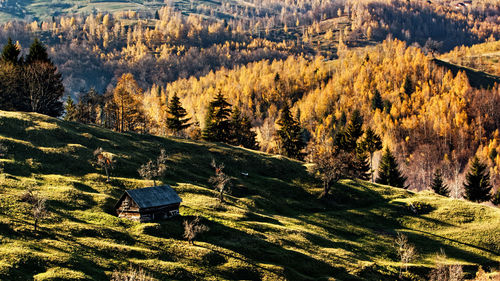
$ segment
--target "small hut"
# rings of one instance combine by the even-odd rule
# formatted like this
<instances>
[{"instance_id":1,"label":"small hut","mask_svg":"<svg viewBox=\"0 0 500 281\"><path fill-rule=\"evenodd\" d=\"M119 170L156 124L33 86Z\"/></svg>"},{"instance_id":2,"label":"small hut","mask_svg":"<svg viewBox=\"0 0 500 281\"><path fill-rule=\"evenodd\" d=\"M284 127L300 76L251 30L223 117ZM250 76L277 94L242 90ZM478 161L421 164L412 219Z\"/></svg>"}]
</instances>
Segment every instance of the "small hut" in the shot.
<instances>
[{"instance_id":1,"label":"small hut","mask_svg":"<svg viewBox=\"0 0 500 281\"><path fill-rule=\"evenodd\" d=\"M119 218L125 218L141 222L147 222L155 220L169 218L179 214L179 207L182 200L174 190L168 185L161 186L130 190L126 190L115 205L115 209Z\"/></svg>"}]
</instances>

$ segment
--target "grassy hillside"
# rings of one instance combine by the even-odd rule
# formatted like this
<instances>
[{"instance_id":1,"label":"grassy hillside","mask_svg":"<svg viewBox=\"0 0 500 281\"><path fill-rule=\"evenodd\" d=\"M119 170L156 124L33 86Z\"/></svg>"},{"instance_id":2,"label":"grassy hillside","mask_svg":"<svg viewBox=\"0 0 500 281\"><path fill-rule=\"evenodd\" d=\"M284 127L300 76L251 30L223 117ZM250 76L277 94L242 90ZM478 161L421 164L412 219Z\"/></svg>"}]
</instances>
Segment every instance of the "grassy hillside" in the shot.
<instances>
[{"instance_id":1,"label":"grassy hillside","mask_svg":"<svg viewBox=\"0 0 500 281\"><path fill-rule=\"evenodd\" d=\"M500 77L493 75L480 71L467 67L454 64L445 60L435 59L431 60L437 65L445 68L451 71L455 76L459 71L463 71L467 76L469 80L470 85L475 88L481 88L490 89L494 87L495 85L500 84Z\"/></svg>"},{"instance_id":2,"label":"grassy hillside","mask_svg":"<svg viewBox=\"0 0 500 281\"><path fill-rule=\"evenodd\" d=\"M434 195L428 192L419 193L347 179L334 187L335 202L324 202L317 199L321 186L311 178L302 163L230 146L130 134L121 134L98 128L59 120L35 114L0 112L0 141L9 150L2 161L4 165L0 190L0 280L107 280L114 270L125 270L131 265L139 267L160 280L218 280L222 279L271 280L396 280L399 266L393 244L397 232L404 232L419 251L418 259L409 267L412 274L423 280L435 261L435 254L443 249L451 263L461 263L470 273L480 264L487 267L496 267L500 261L500 209ZM171 184L182 198L181 217L156 223L137 223L119 219L113 213L113 205L125 189L150 186L152 182L138 179L137 167L157 155L162 147L170 154L168 174L164 182ZM207 180L212 173L210 162L212 158L225 163L227 173L237 179L225 205L219 205ZM47 197L50 217L42 222L40 232L34 233L27 203L20 202L19 197L29 185ZM198 214L210 228L193 247L182 238L182 221ZM101 171L92 164L92 151L99 147L114 154L117 160L111 183L106 183ZM428 203L432 207L426 214L414 215L407 206L416 202ZM240 172L249 172L249 177L242 177Z\"/></svg>"},{"instance_id":3,"label":"grassy hillside","mask_svg":"<svg viewBox=\"0 0 500 281\"><path fill-rule=\"evenodd\" d=\"M0 22L3 22L15 19L26 19L49 20L54 16L59 16L79 14L83 14L87 15L96 12L109 13L129 11L129 10L152 15L161 7L165 5L164 1L155 0L151 1L133 0L111 0L107 1L67 0L63 1L41 0L34 1L26 0L18 1L8 0L4 0L0 9ZM206 0L197 0L196 3L185 0L172 1L174 6L185 13L194 14L198 14L197 6L202 5L213 8L221 6L221 2ZM216 17L232 17L229 15L225 14L221 14ZM245 5L239 1L233 1L237 5Z\"/></svg>"}]
</instances>

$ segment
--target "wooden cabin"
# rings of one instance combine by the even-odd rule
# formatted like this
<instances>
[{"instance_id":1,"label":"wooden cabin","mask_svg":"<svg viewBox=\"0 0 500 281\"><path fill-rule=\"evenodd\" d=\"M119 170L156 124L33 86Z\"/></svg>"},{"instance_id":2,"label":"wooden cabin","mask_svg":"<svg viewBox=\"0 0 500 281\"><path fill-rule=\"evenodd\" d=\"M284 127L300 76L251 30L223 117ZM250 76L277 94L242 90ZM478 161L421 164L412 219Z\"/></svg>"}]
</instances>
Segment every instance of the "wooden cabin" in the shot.
<instances>
[{"instance_id":1,"label":"wooden cabin","mask_svg":"<svg viewBox=\"0 0 500 281\"><path fill-rule=\"evenodd\" d=\"M161 219L169 218L173 216L179 215L179 207L182 200L174 190L168 185L161 186L130 190L126 190L116 204L115 207L118 217L125 218L141 222L148 222Z\"/></svg>"}]
</instances>

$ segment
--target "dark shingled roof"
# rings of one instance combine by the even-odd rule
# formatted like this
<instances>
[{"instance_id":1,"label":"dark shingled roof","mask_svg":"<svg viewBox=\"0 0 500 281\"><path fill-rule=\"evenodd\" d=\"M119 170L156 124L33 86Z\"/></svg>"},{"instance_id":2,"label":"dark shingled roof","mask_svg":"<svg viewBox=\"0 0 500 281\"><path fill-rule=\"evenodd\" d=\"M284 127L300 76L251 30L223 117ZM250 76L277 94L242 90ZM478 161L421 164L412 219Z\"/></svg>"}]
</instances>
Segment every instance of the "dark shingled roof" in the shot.
<instances>
[{"instance_id":1,"label":"dark shingled roof","mask_svg":"<svg viewBox=\"0 0 500 281\"><path fill-rule=\"evenodd\" d=\"M175 204L182 202L182 200L172 188L168 185L161 186L151 187L146 188L130 190L124 191L138 204L140 208L144 208L157 207L166 205Z\"/></svg>"}]
</instances>

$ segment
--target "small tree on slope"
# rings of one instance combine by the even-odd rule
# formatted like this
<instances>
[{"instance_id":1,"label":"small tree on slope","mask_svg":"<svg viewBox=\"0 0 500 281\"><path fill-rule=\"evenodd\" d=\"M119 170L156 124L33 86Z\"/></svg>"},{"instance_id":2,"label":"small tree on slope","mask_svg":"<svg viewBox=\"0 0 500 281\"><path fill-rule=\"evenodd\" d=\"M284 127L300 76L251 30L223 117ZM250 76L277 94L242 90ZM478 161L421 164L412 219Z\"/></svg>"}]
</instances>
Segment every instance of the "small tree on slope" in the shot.
<instances>
[{"instance_id":1,"label":"small tree on slope","mask_svg":"<svg viewBox=\"0 0 500 281\"><path fill-rule=\"evenodd\" d=\"M465 193L464 196L467 200L475 202L480 202L489 201L491 197L490 193L492 188L490 181L490 175L487 169L487 165L483 163L476 157L474 157L470 165L470 169L466 175L466 180L464 184Z\"/></svg>"},{"instance_id":2,"label":"small tree on slope","mask_svg":"<svg viewBox=\"0 0 500 281\"><path fill-rule=\"evenodd\" d=\"M406 183L406 177L403 176L400 171L397 163L389 148L386 148L383 155L379 165L378 177L376 181L377 183L384 184L396 187L406 188L405 181Z\"/></svg>"},{"instance_id":3,"label":"small tree on slope","mask_svg":"<svg viewBox=\"0 0 500 281\"><path fill-rule=\"evenodd\" d=\"M187 114L186 110L183 108L179 98L176 93L175 93L168 105L167 110L167 114L168 114L166 122L167 128L176 134L176 135L183 130L192 125L189 122L190 118L185 118Z\"/></svg>"},{"instance_id":4,"label":"small tree on slope","mask_svg":"<svg viewBox=\"0 0 500 281\"><path fill-rule=\"evenodd\" d=\"M437 194L444 196L449 196L449 190L447 186L443 182L442 174L440 169L436 169L434 173L433 178L431 185L431 189Z\"/></svg>"}]
</instances>

